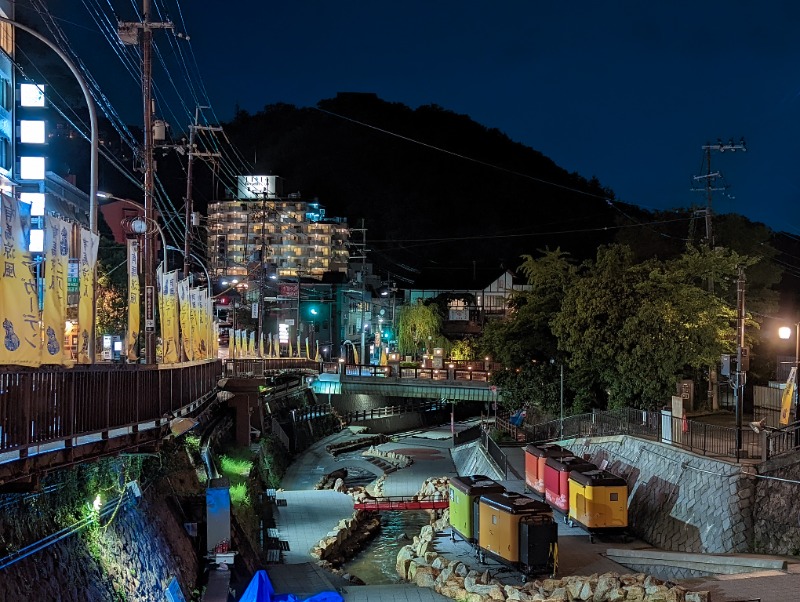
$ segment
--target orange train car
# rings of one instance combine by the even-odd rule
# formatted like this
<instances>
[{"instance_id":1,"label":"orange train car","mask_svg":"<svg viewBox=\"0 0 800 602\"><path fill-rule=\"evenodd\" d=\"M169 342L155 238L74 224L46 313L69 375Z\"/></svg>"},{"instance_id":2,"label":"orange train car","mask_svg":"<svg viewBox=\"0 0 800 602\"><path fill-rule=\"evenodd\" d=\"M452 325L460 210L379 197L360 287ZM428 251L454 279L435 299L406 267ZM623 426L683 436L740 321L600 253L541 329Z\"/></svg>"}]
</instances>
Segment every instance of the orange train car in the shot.
<instances>
[{"instance_id":1,"label":"orange train car","mask_svg":"<svg viewBox=\"0 0 800 602\"><path fill-rule=\"evenodd\" d=\"M525 481L529 491L534 491L544 499L545 495L544 474L545 463L548 457L573 456L572 452L555 443L546 443L542 444L530 444L525 447Z\"/></svg>"},{"instance_id":2,"label":"orange train car","mask_svg":"<svg viewBox=\"0 0 800 602\"><path fill-rule=\"evenodd\" d=\"M522 494L506 491L507 492L482 495L479 501L479 518L478 551L482 562L487 554L504 564L521 571L524 575L545 574L554 575L556 571L558 533L552 510L544 503Z\"/></svg>"},{"instance_id":3,"label":"orange train car","mask_svg":"<svg viewBox=\"0 0 800 602\"><path fill-rule=\"evenodd\" d=\"M588 471L598 469L594 464L574 456L547 457L545 464L544 474L545 496L546 502L555 508L567 514L569 507L569 476L571 471L575 470Z\"/></svg>"}]
</instances>

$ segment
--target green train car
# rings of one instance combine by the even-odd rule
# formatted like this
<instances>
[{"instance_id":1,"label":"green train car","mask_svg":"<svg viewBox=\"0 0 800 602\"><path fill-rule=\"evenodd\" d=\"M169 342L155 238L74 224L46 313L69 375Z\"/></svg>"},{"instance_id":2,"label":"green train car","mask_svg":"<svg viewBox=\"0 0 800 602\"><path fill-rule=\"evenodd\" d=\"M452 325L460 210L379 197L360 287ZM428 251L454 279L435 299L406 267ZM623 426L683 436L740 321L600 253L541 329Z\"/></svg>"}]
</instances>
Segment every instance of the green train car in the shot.
<instances>
[{"instance_id":1,"label":"green train car","mask_svg":"<svg viewBox=\"0 0 800 602\"><path fill-rule=\"evenodd\" d=\"M449 484L449 507L451 530L451 538L455 539L456 534L469 543L477 543L479 523L478 518L478 501L482 495L494 493L501 493L506 490L502 485L484 475L474 475L470 476L451 477Z\"/></svg>"}]
</instances>

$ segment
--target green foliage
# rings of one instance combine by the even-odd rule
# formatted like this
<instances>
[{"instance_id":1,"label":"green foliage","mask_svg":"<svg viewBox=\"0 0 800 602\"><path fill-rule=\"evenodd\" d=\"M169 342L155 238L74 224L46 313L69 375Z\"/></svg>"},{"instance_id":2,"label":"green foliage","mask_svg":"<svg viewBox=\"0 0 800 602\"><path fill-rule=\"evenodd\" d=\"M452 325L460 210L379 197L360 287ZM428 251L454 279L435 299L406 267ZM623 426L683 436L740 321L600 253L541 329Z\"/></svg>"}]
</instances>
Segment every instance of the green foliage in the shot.
<instances>
[{"instance_id":1,"label":"green foliage","mask_svg":"<svg viewBox=\"0 0 800 602\"><path fill-rule=\"evenodd\" d=\"M722 289L736 277L737 265L747 265L750 260L720 248L712 252L691 249L674 260L663 262L654 259L635 264L630 248L617 246L599 249L596 263L586 263L565 294L561 309L552 321L553 332L557 336L560 350L567 353L578 397L595 405L653 407L663 405L675 389L675 382L690 370L713 364L722 352L731 350L733 309L721 297L708 292L706 285L708 277L713 276Z\"/></svg>"},{"instance_id":2,"label":"green foliage","mask_svg":"<svg viewBox=\"0 0 800 602\"><path fill-rule=\"evenodd\" d=\"M276 437L272 435L270 435L261 439L257 468L259 476L263 483L272 488L278 488L289 464L290 460L289 454Z\"/></svg>"},{"instance_id":3,"label":"green foliage","mask_svg":"<svg viewBox=\"0 0 800 602\"><path fill-rule=\"evenodd\" d=\"M423 345L430 354L434 347L444 347L449 348L449 344L441 334L442 318L437 305L417 303L416 305L404 305L398 309L398 325L397 332L399 353L418 356Z\"/></svg>"},{"instance_id":4,"label":"green foliage","mask_svg":"<svg viewBox=\"0 0 800 602\"><path fill-rule=\"evenodd\" d=\"M452 345L450 352L450 357L455 360L474 360L477 356L478 347L475 340L471 338L455 341Z\"/></svg>"},{"instance_id":5,"label":"green foliage","mask_svg":"<svg viewBox=\"0 0 800 602\"><path fill-rule=\"evenodd\" d=\"M200 436L188 433L183 437L183 443L189 453L193 455L199 454L201 440Z\"/></svg>"},{"instance_id":6,"label":"green foliage","mask_svg":"<svg viewBox=\"0 0 800 602\"><path fill-rule=\"evenodd\" d=\"M231 503L236 507L247 507L251 506L251 500L248 490L247 482L242 482L230 485L230 493Z\"/></svg>"},{"instance_id":7,"label":"green foliage","mask_svg":"<svg viewBox=\"0 0 800 602\"><path fill-rule=\"evenodd\" d=\"M124 246L104 239L102 243L102 250L98 258L97 298L97 334L105 334L109 333L120 334L125 332L127 325L127 272L119 266L126 266L126 252Z\"/></svg>"},{"instance_id":8,"label":"green foliage","mask_svg":"<svg viewBox=\"0 0 800 602\"><path fill-rule=\"evenodd\" d=\"M498 386L503 393L498 400L499 405L507 411L514 411L524 407L530 408L534 407L543 413L558 413L560 409L560 383L559 366L545 362L536 362L520 368L496 373L492 376L492 383ZM570 398L565 391L565 400Z\"/></svg>"}]
</instances>

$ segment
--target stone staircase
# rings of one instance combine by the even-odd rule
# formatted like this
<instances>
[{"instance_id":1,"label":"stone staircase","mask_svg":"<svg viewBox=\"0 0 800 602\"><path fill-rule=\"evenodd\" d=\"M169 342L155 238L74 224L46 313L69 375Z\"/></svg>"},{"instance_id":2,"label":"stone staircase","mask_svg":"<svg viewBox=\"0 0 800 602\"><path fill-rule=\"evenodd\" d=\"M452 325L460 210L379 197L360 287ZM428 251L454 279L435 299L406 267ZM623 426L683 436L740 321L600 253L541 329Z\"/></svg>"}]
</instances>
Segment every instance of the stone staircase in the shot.
<instances>
[{"instance_id":1,"label":"stone staircase","mask_svg":"<svg viewBox=\"0 0 800 602\"><path fill-rule=\"evenodd\" d=\"M389 474L397 470L396 466L380 458L376 457L369 456L365 456L364 459L368 462L372 464L377 467L385 473L383 474Z\"/></svg>"}]
</instances>

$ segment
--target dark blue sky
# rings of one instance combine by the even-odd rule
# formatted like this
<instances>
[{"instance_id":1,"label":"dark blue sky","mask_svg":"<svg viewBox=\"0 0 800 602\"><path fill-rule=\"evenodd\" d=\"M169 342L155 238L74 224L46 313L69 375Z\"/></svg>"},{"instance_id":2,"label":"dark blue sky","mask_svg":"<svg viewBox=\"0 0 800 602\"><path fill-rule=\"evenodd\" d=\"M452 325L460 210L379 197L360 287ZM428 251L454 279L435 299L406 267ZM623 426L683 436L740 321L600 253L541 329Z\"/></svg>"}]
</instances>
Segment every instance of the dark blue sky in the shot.
<instances>
[{"instance_id":1,"label":"dark blue sky","mask_svg":"<svg viewBox=\"0 0 800 602\"><path fill-rule=\"evenodd\" d=\"M598 178L622 200L655 210L706 203L703 195L690 191L693 176L702 173L703 143L745 137L747 153L713 153L712 168L721 170L730 189L714 194L714 211L740 213L777 229L800 235L800 98L800 2L705 1L619 2L451 1L390 3L244 0L227 4L183 1L182 14L213 107L220 120L230 119L236 105L252 113L275 101L308 107L341 91L376 92L383 100L411 105L436 104L471 118L541 152L567 170ZM107 70L96 75L112 102L123 103L130 97ZM121 19L131 20L130 4L114 1ZM169 14L178 23L178 12Z\"/></svg>"}]
</instances>

